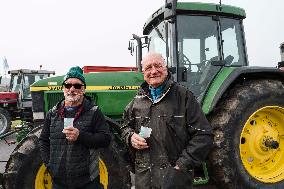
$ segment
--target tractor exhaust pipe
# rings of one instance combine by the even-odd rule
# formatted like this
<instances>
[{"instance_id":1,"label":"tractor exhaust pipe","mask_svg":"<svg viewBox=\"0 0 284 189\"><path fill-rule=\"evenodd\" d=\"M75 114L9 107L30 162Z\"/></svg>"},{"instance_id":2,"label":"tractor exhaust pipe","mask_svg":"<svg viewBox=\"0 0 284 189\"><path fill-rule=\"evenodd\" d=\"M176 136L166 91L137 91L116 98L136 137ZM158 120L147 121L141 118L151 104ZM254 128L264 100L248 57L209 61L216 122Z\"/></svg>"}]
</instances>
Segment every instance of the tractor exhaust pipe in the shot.
<instances>
[{"instance_id":1,"label":"tractor exhaust pipe","mask_svg":"<svg viewBox=\"0 0 284 189\"><path fill-rule=\"evenodd\" d=\"M141 37L137 36L138 35L133 34L133 38L137 41L137 47L136 51L137 49L137 53L136 56L137 54L136 60L137 58L137 67L139 72L143 71L142 70L141 59L142 61L142 44Z\"/></svg>"}]
</instances>

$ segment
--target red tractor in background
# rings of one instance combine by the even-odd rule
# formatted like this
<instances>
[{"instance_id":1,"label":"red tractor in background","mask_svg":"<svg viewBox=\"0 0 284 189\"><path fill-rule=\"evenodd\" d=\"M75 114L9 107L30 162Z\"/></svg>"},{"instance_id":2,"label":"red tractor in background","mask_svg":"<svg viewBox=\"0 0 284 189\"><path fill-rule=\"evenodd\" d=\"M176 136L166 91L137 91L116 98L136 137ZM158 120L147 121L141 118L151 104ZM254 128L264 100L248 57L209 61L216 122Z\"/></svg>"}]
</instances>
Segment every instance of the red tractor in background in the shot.
<instances>
[{"instance_id":1,"label":"red tractor in background","mask_svg":"<svg viewBox=\"0 0 284 189\"><path fill-rule=\"evenodd\" d=\"M10 74L10 81L5 92L0 92L0 135L5 133L10 130L11 125L11 121L18 119L24 121L33 121L32 106L32 100L30 90L30 85L35 82L39 80L43 79L55 74L55 71L39 70L20 69L18 70L12 70L7 72Z\"/></svg>"}]
</instances>

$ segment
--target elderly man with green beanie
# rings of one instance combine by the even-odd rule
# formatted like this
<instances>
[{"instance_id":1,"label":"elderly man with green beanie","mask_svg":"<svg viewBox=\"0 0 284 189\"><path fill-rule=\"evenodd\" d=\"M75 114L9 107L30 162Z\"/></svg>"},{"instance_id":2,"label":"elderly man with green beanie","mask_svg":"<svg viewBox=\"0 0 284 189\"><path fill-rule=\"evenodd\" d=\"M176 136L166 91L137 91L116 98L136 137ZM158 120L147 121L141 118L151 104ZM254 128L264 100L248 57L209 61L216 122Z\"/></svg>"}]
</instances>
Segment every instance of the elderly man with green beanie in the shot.
<instances>
[{"instance_id":1,"label":"elderly man with green beanie","mask_svg":"<svg viewBox=\"0 0 284 189\"><path fill-rule=\"evenodd\" d=\"M65 76L62 85L63 86L64 98L47 113L44 125L39 140L42 159L49 171L53 180L53 189L85 189L94 188L98 189L102 187L99 180L98 157L98 153L97 149L105 147L109 145L111 139L110 132L105 120L104 116L98 107L92 100L91 98L85 95L86 84L82 69L78 67L72 67Z\"/></svg>"}]
</instances>

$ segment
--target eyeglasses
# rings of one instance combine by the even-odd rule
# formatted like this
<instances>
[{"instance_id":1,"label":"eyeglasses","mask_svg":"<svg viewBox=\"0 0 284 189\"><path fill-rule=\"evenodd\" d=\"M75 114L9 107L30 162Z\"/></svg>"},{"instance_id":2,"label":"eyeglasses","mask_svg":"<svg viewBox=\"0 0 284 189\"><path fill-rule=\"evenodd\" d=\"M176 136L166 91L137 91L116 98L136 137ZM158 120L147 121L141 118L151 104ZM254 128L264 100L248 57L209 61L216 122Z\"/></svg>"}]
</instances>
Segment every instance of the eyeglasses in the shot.
<instances>
[{"instance_id":1,"label":"eyeglasses","mask_svg":"<svg viewBox=\"0 0 284 189\"><path fill-rule=\"evenodd\" d=\"M151 64L147 66L142 70L145 72L149 72L154 69L158 70L159 71L160 71L165 68L164 67L161 63L154 63L156 64Z\"/></svg>"},{"instance_id":2,"label":"eyeglasses","mask_svg":"<svg viewBox=\"0 0 284 189\"><path fill-rule=\"evenodd\" d=\"M76 89L82 89L80 88L85 85L82 84L78 84L78 83L73 84L69 83L64 83L63 85L66 89L70 89L72 86Z\"/></svg>"}]
</instances>

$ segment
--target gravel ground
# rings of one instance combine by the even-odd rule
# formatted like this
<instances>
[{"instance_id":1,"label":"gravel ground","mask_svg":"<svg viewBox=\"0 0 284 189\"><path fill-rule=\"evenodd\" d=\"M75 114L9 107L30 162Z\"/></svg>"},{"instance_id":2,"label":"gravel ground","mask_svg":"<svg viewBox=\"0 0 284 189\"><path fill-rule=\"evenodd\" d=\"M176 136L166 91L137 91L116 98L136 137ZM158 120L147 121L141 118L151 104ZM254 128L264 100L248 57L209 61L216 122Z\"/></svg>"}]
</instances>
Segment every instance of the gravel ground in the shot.
<instances>
[{"instance_id":1,"label":"gravel ground","mask_svg":"<svg viewBox=\"0 0 284 189\"><path fill-rule=\"evenodd\" d=\"M3 173L5 169L6 161L8 161L10 155L16 146L16 144L7 144L13 142L17 139L15 139L15 134L14 134L8 137L6 137L6 141L4 140L0 140L0 173Z\"/></svg>"},{"instance_id":2,"label":"gravel ground","mask_svg":"<svg viewBox=\"0 0 284 189\"><path fill-rule=\"evenodd\" d=\"M14 134L10 136L5 138L6 140L7 141L3 140L0 140L0 174L4 173L5 169L6 162L8 161L9 157L13 150L16 146L16 144L9 144L12 143L15 141L15 134ZM1 183L0 185L0 189L2 189Z\"/></svg>"}]
</instances>

